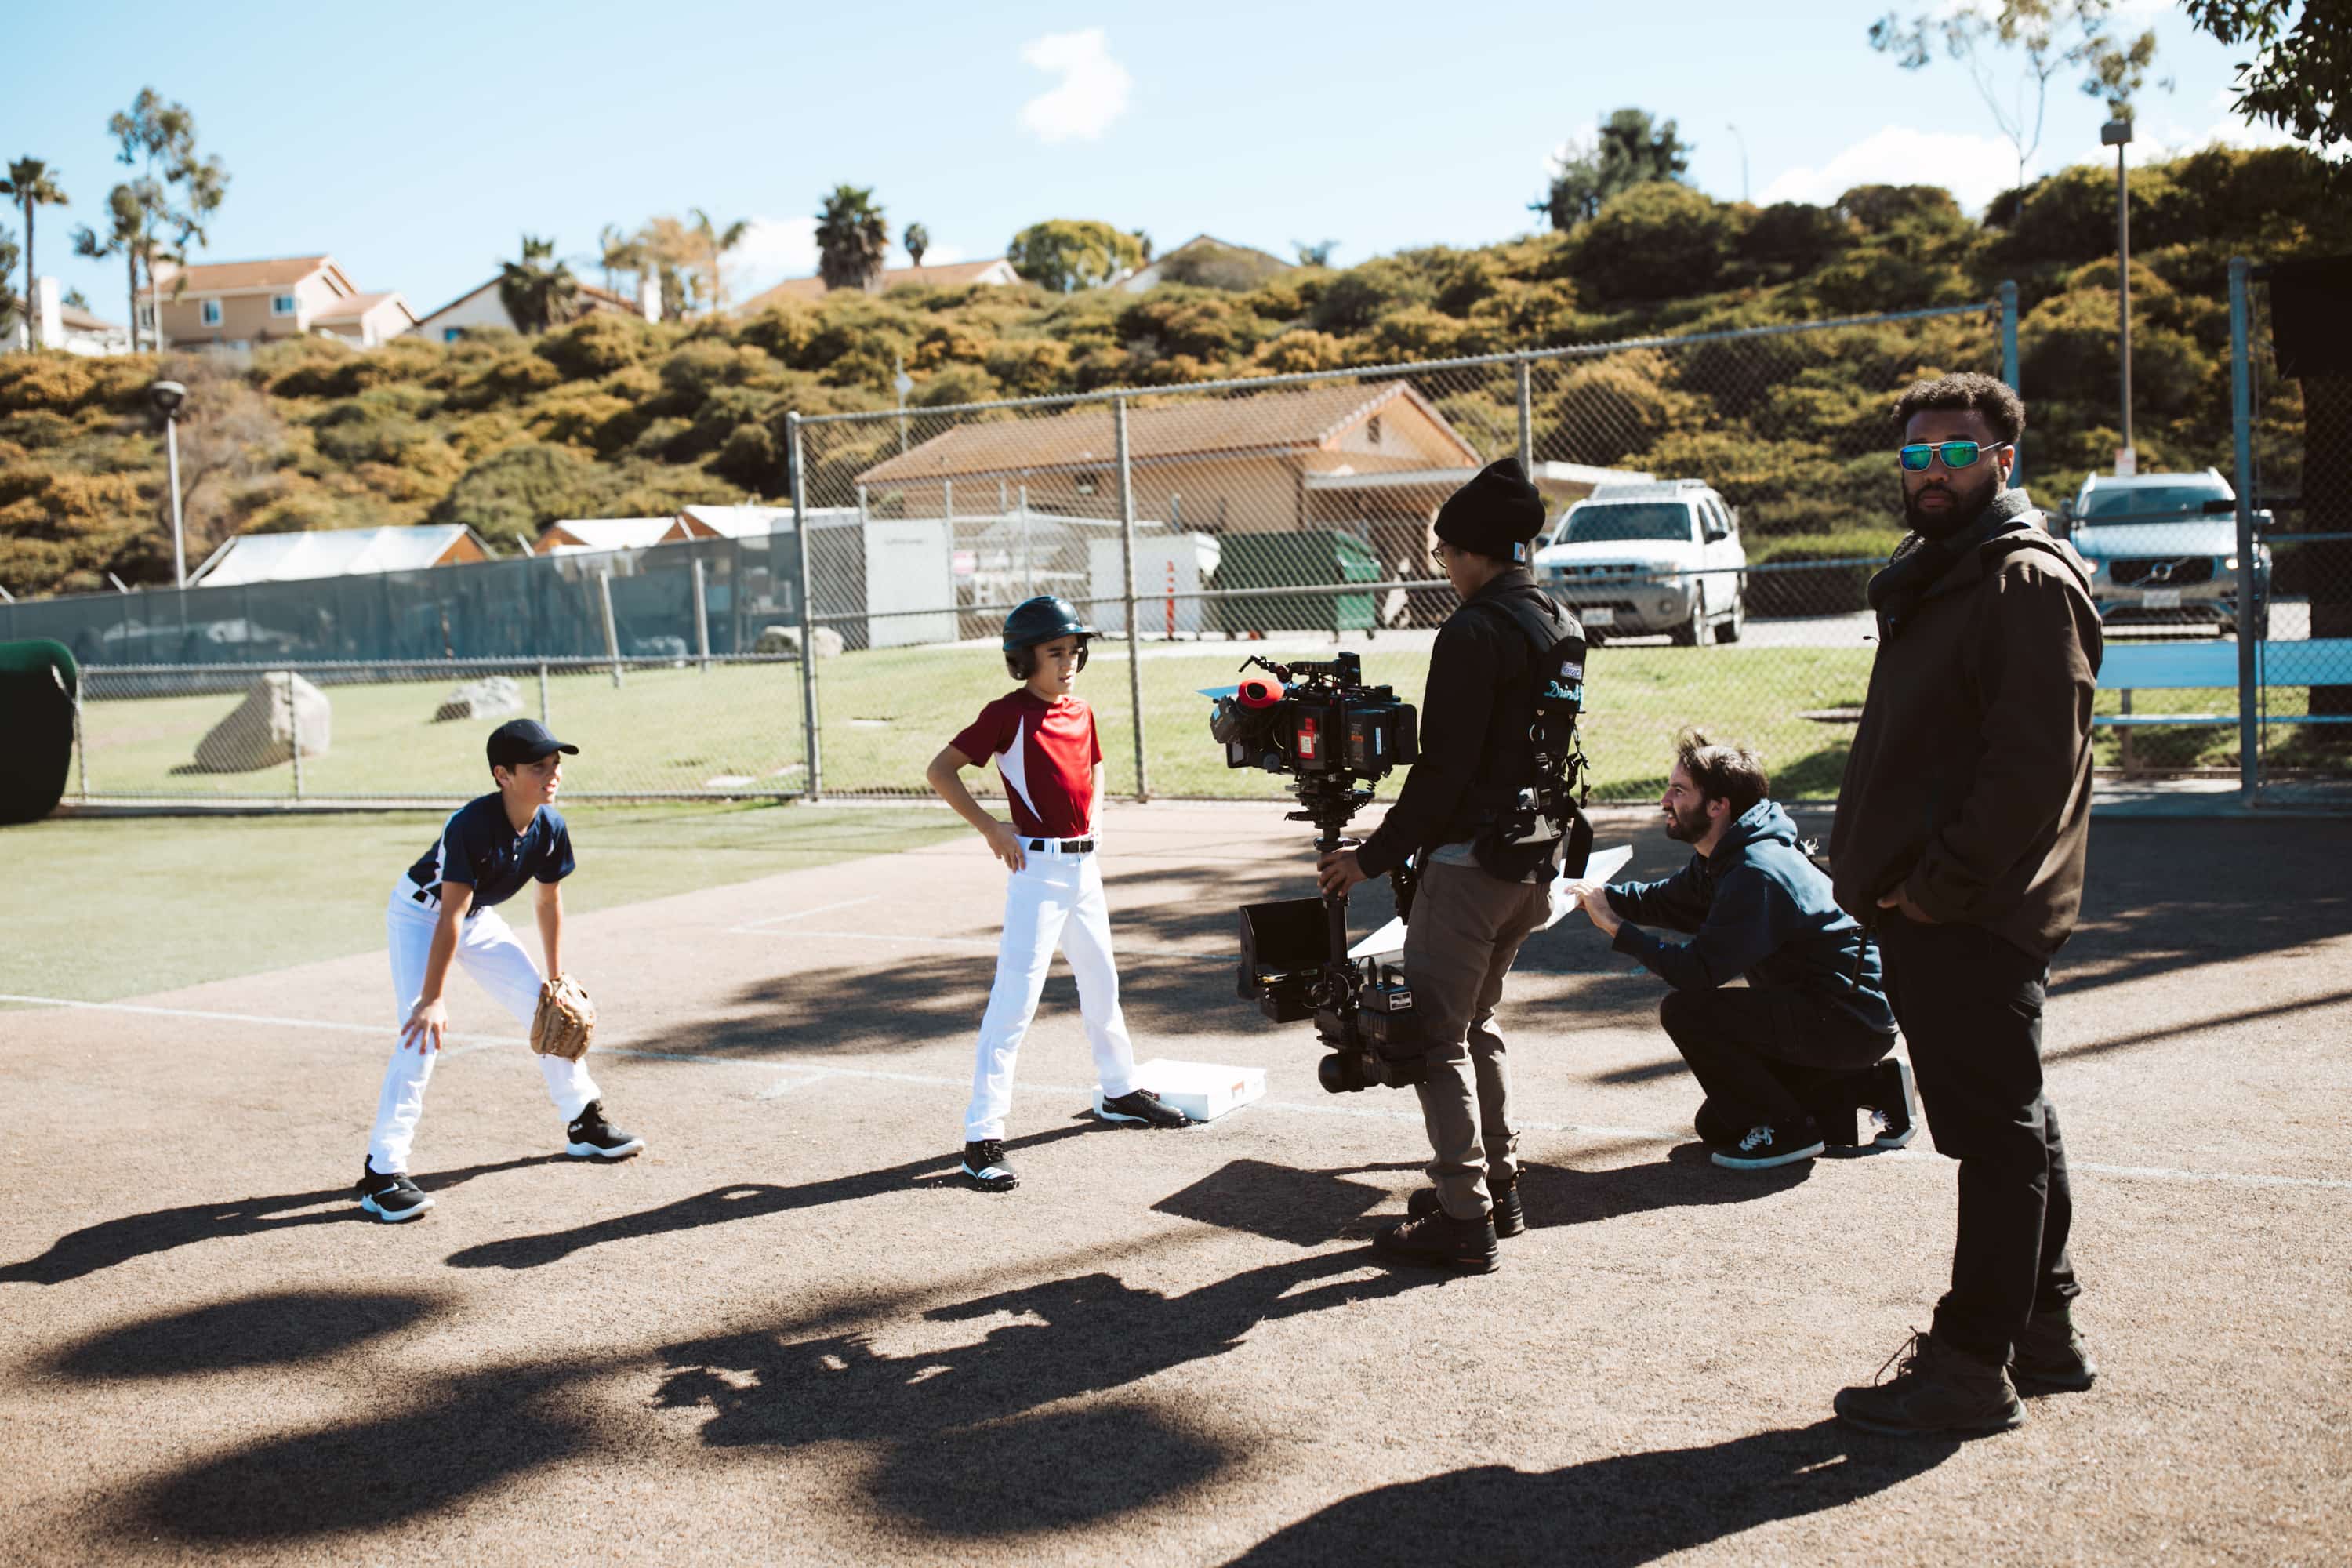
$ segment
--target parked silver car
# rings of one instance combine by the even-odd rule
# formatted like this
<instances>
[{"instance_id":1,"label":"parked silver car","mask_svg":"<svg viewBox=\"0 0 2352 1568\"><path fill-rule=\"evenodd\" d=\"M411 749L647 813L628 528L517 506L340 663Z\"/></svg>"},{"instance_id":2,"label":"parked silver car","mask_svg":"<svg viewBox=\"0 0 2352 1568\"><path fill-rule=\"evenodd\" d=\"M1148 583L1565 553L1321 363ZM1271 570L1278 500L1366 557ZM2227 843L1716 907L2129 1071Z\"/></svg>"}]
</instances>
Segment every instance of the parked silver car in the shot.
<instances>
[{"instance_id":1,"label":"parked silver car","mask_svg":"<svg viewBox=\"0 0 2352 1568\"><path fill-rule=\"evenodd\" d=\"M1594 644L1618 636L1667 635L1676 645L1696 646L1709 628L1718 643L1738 642L1745 625L1746 558L1735 512L1714 489L1696 479L1656 482L1608 484L1570 508L1534 558L1534 574L1548 593L1577 614Z\"/></svg>"},{"instance_id":2,"label":"parked silver car","mask_svg":"<svg viewBox=\"0 0 2352 1568\"><path fill-rule=\"evenodd\" d=\"M2091 569L2094 598L2103 620L2109 624L2215 624L2219 631L2238 630L2240 574L2234 490L2215 468L2199 473L2158 473L2126 476L2091 474L2060 513L2060 525ZM2256 543L2252 569L2259 606L2253 634L2266 634L2271 561L2268 547ZM2257 533L2268 524L2268 517L2257 514Z\"/></svg>"}]
</instances>

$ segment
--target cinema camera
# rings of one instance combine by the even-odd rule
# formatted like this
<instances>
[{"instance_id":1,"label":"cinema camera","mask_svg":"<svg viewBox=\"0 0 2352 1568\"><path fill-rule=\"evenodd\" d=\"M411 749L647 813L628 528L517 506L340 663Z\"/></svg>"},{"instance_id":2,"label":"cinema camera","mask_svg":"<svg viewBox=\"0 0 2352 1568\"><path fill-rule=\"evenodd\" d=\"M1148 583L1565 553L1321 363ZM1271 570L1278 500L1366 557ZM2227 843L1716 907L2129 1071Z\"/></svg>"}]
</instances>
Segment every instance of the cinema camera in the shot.
<instances>
[{"instance_id":1,"label":"cinema camera","mask_svg":"<svg viewBox=\"0 0 2352 1568\"><path fill-rule=\"evenodd\" d=\"M1416 712L1388 687L1363 686L1359 655L1342 651L1331 661L1277 664L1255 657L1241 667L1245 678L1234 692L1215 697L1211 732L1225 747L1227 765L1293 775L1291 789L1300 805L1286 818L1315 825L1317 857L1360 842L1344 835L1349 820L1373 798L1370 784L1417 757ZM1318 1079L1328 1092L1353 1092L1375 1083L1402 1088L1422 1080L1424 1046L1416 1030L1412 990L1395 965L1348 959L1347 898L1345 894L1242 906L1237 993L1277 1024L1311 1018L1329 1053L1319 1065ZM1409 911L1412 889L1411 869L1402 866L1392 873L1400 914Z\"/></svg>"}]
</instances>

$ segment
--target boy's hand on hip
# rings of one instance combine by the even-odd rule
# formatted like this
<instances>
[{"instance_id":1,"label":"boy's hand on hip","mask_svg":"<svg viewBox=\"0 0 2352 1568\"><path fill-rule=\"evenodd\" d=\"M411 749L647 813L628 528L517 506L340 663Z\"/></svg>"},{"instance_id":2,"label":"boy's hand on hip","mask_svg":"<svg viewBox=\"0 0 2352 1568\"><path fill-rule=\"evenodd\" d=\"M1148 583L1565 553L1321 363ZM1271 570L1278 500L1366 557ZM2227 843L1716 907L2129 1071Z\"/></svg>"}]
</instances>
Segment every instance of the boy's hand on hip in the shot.
<instances>
[{"instance_id":1,"label":"boy's hand on hip","mask_svg":"<svg viewBox=\"0 0 2352 1568\"><path fill-rule=\"evenodd\" d=\"M985 837L992 852L1013 871L1020 871L1025 867L1026 850L1023 837L1009 825L998 821L987 830Z\"/></svg>"},{"instance_id":2,"label":"boy's hand on hip","mask_svg":"<svg viewBox=\"0 0 2352 1568\"><path fill-rule=\"evenodd\" d=\"M406 1049L413 1041L420 1051L440 1049L448 1026L445 1002L437 998L428 1001L419 1000L403 1028L400 1048Z\"/></svg>"}]
</instances>

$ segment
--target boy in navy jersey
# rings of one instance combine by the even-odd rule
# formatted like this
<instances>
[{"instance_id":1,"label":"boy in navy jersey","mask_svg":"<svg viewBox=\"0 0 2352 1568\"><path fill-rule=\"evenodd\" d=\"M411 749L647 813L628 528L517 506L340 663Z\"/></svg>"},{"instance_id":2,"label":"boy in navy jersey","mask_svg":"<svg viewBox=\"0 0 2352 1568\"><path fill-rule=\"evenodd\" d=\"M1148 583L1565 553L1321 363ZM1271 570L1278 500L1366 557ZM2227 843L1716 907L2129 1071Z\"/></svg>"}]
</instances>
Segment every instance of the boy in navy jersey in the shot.
<instances>
[{"instance_id":1,"label":"boy in navy jersey","mask_svg":"<svg viewBox=\"0 0 2352 1568\"><path fill-rule=\"evenodd\" d=\"M1017 1050L1034 1016L1054 952L1060 946L1072 967L1099 1080L1105 1120L1146 1127L1185 1127L1190 1119L1134 1082L1133 1048L1123 1020L1094 832L1103 760L1090 708L1071 691L1093 632L1066 600L1038 596L1017 606L1006 621L1003 643L1008 671L1025 684L986 706L932 761L926 776L936 792L980 833L1010 870L999 959L991 997L979 1034L973 1094L965 1116L963 1174L979 1190L1001 1193L1018 1185L1002 1145ZM962 768L982 766L996 758L1013 822L1000 821L977 804L958 775Z\"/></svg>"},{"instance_id":2,"label":"boy in navy jersey","mask_svg":"<svg viewBox=\"0 0 2352 1568\"><path fill-rule=\"evenodd\" d=\"M494 907L535 882L535 916L549 976L561 975L562 879L575 868L568 826L551 805L560 784L562 755L578 753L533 721L517 719L493 731L486 748L496 791L473 801L447 818L439 841L394 883L385 921L401 1037L386 1070L359 1190L362 1209L391 1224L418 1217L435 1203L408 1176L408 1159L426 1087L447 1026L444 991L453 959L530 1030L543 980L530 953ZM619 1160L642 1150L644 1141L610 1126L584 1061L539 1057L551 1099L567 1121L567 1153L576 1158Z\"/></svg>"}]
</instances>

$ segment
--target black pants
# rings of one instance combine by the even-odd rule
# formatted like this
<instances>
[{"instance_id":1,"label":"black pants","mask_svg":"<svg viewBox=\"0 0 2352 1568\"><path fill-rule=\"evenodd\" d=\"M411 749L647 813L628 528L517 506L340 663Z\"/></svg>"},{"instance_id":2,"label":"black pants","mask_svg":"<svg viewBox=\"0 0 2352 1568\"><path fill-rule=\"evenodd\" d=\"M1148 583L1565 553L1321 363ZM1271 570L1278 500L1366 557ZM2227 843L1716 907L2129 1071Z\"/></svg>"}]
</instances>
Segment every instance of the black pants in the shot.
<instances>
[{"instance_id":1,"label":"black pants","mask_svg":"<svg viewBox=\"0 0 2352 1568\"><path fill-rule=\"evenodd\" d=\"M2073 1208L2058 1120L2044 1094L2040 1047L2047 972L2045 961L1977 926L1914 924L1890 912L1878 931L1892 1004L1906 1038L1937 1152L1959 1162L1958 1236L1950 1289L1937 1307L1934 1327L1938 1338L1985 1360L2006 1361L2013 1339L2032 1314L2063 1308L2079 1292L2066 1248Z\"/></svg>"},{"instance_id":2,"label":"black pants","mask_svg":"<svg viewBox=\"0 0 2352 1568\"><path fill-rule=\"evenodd\" d=\"M1788 1128L1807 1115L1806 1103L1812 1094L1844 1074L1866 1069L1890 1053L1895 1035L1873 1030L1849 1016L1791 989L1750 987L1672 991L1660 1005L1661 1023L1706 1091L1709 1122L1735 1139L1761 1123Z\"/></svg>"}]
</instances>

